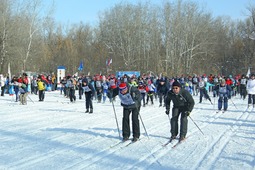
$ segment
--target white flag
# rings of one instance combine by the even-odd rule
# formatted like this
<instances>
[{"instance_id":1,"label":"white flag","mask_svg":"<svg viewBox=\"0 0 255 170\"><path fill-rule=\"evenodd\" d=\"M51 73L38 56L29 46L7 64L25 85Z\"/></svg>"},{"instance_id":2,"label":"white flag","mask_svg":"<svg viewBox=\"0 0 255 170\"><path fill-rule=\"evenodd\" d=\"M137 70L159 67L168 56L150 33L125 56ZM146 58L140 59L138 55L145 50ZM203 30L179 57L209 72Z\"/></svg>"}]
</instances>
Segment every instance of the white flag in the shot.
<instances>
[{"instance_id":1,"label":"white flag","mask_svg":"<svg viewBox=\"0 0 255 170\"><path fill-rule=\"evenodd\" d=\"M10 63L8 65L8 71L9 79L11 82L12 77L11 76Z\"/></svg>"},{"instance_id":2,"label":"white flag","mask_svg":"<svg viewBox=\"0 0 255 170\"><path fill-rule=\"evenodd\" d=\"M250 71L250 67L249 66L247 73L247 75L245 76L249 77L251 73Z\"/></svg>"}]
</instances>

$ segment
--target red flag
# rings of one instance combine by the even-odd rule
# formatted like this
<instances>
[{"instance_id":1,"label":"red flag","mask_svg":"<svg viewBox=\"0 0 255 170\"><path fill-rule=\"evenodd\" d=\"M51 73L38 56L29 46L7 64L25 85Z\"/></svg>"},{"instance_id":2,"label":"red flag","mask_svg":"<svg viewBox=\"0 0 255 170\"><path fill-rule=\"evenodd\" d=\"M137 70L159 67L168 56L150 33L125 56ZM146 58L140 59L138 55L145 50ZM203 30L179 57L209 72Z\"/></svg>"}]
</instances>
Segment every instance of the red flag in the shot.
<instances>
[{"instance_id":1,"label":"red flag","mask_svg":"<svg viewBox=\"0 0 255 170\"><path fill-rule=\"evenodd\" d=\"M111 62L112 64L112 59L109 59L106 61L106 65L109 66L110 66Z\"/></svg>"}]
</instances>

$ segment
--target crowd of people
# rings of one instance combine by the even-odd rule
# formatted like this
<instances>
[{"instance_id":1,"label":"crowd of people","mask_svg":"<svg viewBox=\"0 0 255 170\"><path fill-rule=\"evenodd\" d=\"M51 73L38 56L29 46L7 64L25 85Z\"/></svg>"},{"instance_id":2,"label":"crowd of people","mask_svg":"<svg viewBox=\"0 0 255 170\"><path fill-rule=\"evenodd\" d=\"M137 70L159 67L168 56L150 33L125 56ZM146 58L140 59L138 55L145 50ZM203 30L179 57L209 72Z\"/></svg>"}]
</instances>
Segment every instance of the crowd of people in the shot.
<instances>
[{"instance_id":1,"label":"crowd of people","mask_svg":"<svg viewBox=\"0 0 255 170\"><path fill-rule=\"evenodd\" d=\"M64 97L69 98L70 102L77 101L75 92L77 91L79 100L85 98L85 113L93 113L93 104L92 100L96 100L99 103L105 103L108 98L112 103L118 95L123 107L122 134L124 142L130 138L130 131L129 118L132 113L132 123L133 141L138 141L140 134L139 117L140 107L145 107L148 105L153 105L155 100L159 100L159 107L165 107L167 116L169 114L171 101L173 104L172 108L171 127L171 139L175 139L178 134L178 119L181 114L180 136L179 141L184 140L187 132L187 118L192 110L195 103L192 96L199 96L199 103L202 103L204 99L209 101L213 104L208 93L213 92L213 97L218 98L218 110L227 111L228 107L228 101L231 97L239 95L244 100L248 97L247 107L255 107L255 74L251 74L249 77L245 75L228 76L212 75L207 76L206 74L200 75L184 76L168 77L163 74L155 76L144 74L138 77L134 75L128 76L127 74L118 77L112 74L107 76L98 74L94 76L79 75L79 77L68 75L61 80L58 87L56 77L54 74L46 76L42 74L29 77L25 72L20 77L14 76L11 79L7 76L0 74L1 97L5 94L16 95L15 101L23 105L27 104L28 93L38 95L40 103L45 100L45 91L53 91L58 89Z\"/></svg>"}]
</instances>

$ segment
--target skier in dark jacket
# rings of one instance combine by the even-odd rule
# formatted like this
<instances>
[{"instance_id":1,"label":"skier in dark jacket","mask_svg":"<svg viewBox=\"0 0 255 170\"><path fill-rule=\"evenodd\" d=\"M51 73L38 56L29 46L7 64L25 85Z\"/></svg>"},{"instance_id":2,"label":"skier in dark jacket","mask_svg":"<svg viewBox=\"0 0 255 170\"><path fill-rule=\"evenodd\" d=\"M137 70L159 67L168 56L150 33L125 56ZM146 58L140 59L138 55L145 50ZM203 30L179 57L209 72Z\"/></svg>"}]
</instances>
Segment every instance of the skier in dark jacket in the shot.
<instances>
[{"instance_id":1,"label":"skier in dark jacket","mask_svg":"<svg viewBox=\"0 0 255 170\"><path fill-rule=\"evenodd\" d=\"M165 105L165 97L169 88L168 89L168 85L167 82L168 84L168 79L165 77L163 77L159 79L157 85L158 83L157 87L157 91L159 98L160 105L158 106L160 107L162 106L162 102L164 102L164 107Z\"/></svg>"},{"instance_id":2,"label":"skier in dark jacket","mask_svg":"<svg viewBox=\"0 0 255 170\"><path fill-rule=\"evenodd\" d=\"M169 115L170 105L171 100L173 103L172 113L171 124L171 135L172 135L170 140L176 139L176 137L178 134L178 121L179 115L181 115L180 135L179 142L180 142L186 138L188 122L187 115L188 117L193 109L195 103L193 98L191 94L186 90L181 88L181 84L177 81L175 81L172 85L172 90L168 91L166 98L166 114Z\"/></svg>"},{"instance_id":3,"label":"skier in dark jacket","mask_svg":"<svg viewBox=\"0 0 255 170\"><path fill-rule=\"evenodd\" d=\"M86 110L85 113L93 113L93 105L92 101L95 91L92 84L88 82L87 78L84 78L82 81L82 87L85 93L86 106ZM90 112L89 110L90 108Z\"/></svg>"},{"instance_id":4,"label":"skier in dark jacket","mask_svg":"<svg viewBox=\"0 0 255 170\"><path fill-rule=\"evenodd\" d=\"M121 101L121 106L123 106L123 112L122 129L123 141L125 141L129 139L130 135L130 122L129 118L132 111L132 125L133 137L132 141L135 142L139 139L140 135L140 129L138 116L141 105L141 95L137 87L132 86L128 86L128 84L123 82L116 88L109 91L107 95L110 99L113 98L118 95Z\"/></svg>"},{"instance_id":5,"label":"skier in dark jacket","mask_svg":"<svg viewBox=\"0 0 255 170\"><path fill-rule=\"evenodd\" d=\"M240 85L240 95L243 100L246 98L247 94L246 85L248 81L247 77L243 74L240 80L239 79Z\"/></svg>"}]
</instances>

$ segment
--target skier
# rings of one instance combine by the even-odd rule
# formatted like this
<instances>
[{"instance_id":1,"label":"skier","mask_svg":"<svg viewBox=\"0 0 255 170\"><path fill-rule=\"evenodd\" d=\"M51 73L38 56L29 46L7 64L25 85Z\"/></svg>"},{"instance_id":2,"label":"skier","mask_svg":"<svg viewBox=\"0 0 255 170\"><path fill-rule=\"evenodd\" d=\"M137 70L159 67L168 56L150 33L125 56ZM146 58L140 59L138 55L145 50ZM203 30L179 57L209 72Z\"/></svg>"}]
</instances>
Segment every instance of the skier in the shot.
<instances>
[{"instance_id":1,"label":"skier","mask_svg":"<svg viewBox=\"0 0 255 170\"><path fill-rule=\"evenodd\" d=\"M0 74L0 82L1 92L1 96L4 96L5 90L5 86L6 78L2 75L4 74Z\"/></svg>"},{"instance_id":2,"label":"skier","mask_svg":"<svg viewBox=\"0 0 255 170\"><path fill-rule=\"evenodd\" d=\"M39 101L44 101L45 93L45 83L43 81L42 82L40 78L38 78L37 83L37 85L39 93Z\"/></svg>"},{"instance_id":3,"label":"skier","mask_svg":"<svg viewBox=\"0 0 255 170\"><path fill-rule=\"evenodd\" d=\"M96 98L98 101L98 103L101 103L102 97L103 93L102 95L103 91L102 80L102 76L98 75L95 76L95 81L94 86L95 84L95 89L97 97Z\"/></svg>"},{"instance_id":4,"label":"skier","mask_svg":"<svg viewBox=\"0 0 255 170\"><path fill-rule=\"evenodd\" d=\"M108 87L109 89L109 84L107 83L109 83L107 79L106 80L105 76L103 76L103 80L102 84L103 90L102 95L103 93L103 103L105 103L107 97Z\"/></svg>"},{"instance_id":5,"label":"skier","mask_svg":"<svg viewBox=\"0 0 255 170\"><path fill-rule=\"evenodd\" d=\"M81 75L78 79L77 83L78 87L78 92L80 101L82 98L83 93L82 82L83 78L84 80L84 75Z\"/></svg>"},{"instance_id":6,"label":"skier","mask_svg":"<svg viewBox=\"0 0 255 170\"><path fill-rule=\"evenodd\" d=\"M152 105L154 104L153 101L153 96L155 92L156 88L150 79L149 81L148 79L148 85L146 87L147 94L146 105L148 104L150 98L150 100Z\"/></svg>"},{"instance_id":7,"label":"skier","mask_svg":"<svg viewBox=\"0 0 255 170\"><path fill-rule=\"evenodd\" d=\"M228 99L232 98L231 97L231 92L232 90L230 86L226 84L226 83L225 79L222 79L220 83L220 84L215 87L215 91L216 91L219 97L218 102L218 110L220 111L222 108L222 104L224 101L223 110L226 111L228 107Z\"/></svg>"},{"instance_id":8,"label":"skier","mask_svg":"<svg viewBox=\"0 0 255 170\"><path fill-rule=\"evenodd\" d=\"M250 78L247 83L248 100L248 106L249 108L252 103L253 105L253 109L255 106L255 74L251 74Z\"/></svg>"},{"instance_id":9,"label":"skier","mask_svg":"<svg viewBox=\"0 0 255 170\"><path fill-rule=\"evenodd\" d=\"M246 98L247 94L246 88L247 80L246 76L243 74L240 80L239 79L240 85L240 95L243 100Z\"/></svg>"},{"instance_id":10,"label":"skier","mask_svg":"<svg viewBox=\"0 0 255 170\"><path fill-rule=\"evenodd\" d=\"M88 82L87 78L84 78L82 82L83 86L82 86L85 93L86 106L86 110L85 113L93 113L93 105L92 101L95 91L92 84ZM89 110L90 108L90 112Z\"/></svg>"},{"instance_id":11,"label":"skier","mask_svg":"<svg viewBox=\"0 0 255 170\"><path fill-rule=\"evenodd\" d=\"M158 106L161 107L162 105L162 101L164 104L165 107L165 97L167 93L168 89L167 84L168 79L165 77L163 77L159 79L157 85L157 90L159 98L160 105Z\"/></svg>"},{"instance_id":12,"label":"skier","mask_svg":"<svg viewBox=\"0 0 255 170\"><path fill-rule=\"evenodd\" d=\"M181 84L177 81L175 81L172 85L172 90L168 91L166 98L166 114L169 115L170 105L171 100L173 103L172 113L171 124L171 138L170 140L176 139L176 138L178 134L178 119L181 114L180 136L179 141L180 142L182 141L186 138L188 122L187 115L188 117L193 109L195 103L193 98L191 94L186 90L181 88Z\"/></svg>"},{"instance_id":13,"label":"skier","mask_svg":"<svg viewBox=\"0 0 255 170\"><path fill-rule=\"evenodd\" d=\"M200 79L199 83L198 86L199 84L200 99L199 103L202 103L202 99L204 96L206 100L207 98L211 103L212 104L211 100L208 94L207 88L209 87L208 84L209 83L204 80L206 79Z\"/></svg>"},{"instance_id":14,"label":"skier","mask_svg":"<svg viewBox=\"0 0 255 170\"><path fill-rule=\"evenodd\" d=\"M145 100L146 90L146 86L143 81L140 81L138 87L139 92L140 90L141 95L141 99L143 102L143 107L145 107Z\"/></svg>"},{"instance_id":15,"label":"skier","mask_svg":"<svg viewBox=\"0 0 255 170\"><path fill-rule=\"evenodd\" d=\"M122 129L123 141L127 141L129 139L130 135L130 122L129 118L132 111L132 125L133 137L132 141L134 142L138 141L138 140L140 136L140 129L138 116L141 105L141 95L139 91L136 87L132 86L128 86L128 84L124 82L122 82L118 87L109 91L107 95L110 99L118 95L121 101L121 105L123 106L123 110Z\"/></svg>"},{"instance_id":16,"label":"skier","mask_svg":"<svg viewBox=\"0 0 255 170\"><path fill-rule=\"evenodd\" d=\"M70 102L75 102L76 101L75 90L76 82L74 78L70 76L67 76L67 80L66 87L68 88L69 94Z\"/></svg>"},{"instance_id":17,"label":"skier","mask_svg":"<svg viewBox=\"0 0 255 170\"><path fill-rule=\"evenodd\" d=\"M194 74L194 76L192 78L192 85L193 95L198 95L198 87L197 87L199 80L196 74Z\"/></svg>"}]
</instances>

